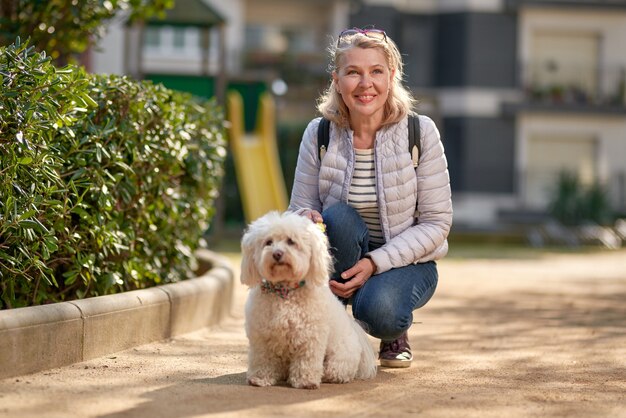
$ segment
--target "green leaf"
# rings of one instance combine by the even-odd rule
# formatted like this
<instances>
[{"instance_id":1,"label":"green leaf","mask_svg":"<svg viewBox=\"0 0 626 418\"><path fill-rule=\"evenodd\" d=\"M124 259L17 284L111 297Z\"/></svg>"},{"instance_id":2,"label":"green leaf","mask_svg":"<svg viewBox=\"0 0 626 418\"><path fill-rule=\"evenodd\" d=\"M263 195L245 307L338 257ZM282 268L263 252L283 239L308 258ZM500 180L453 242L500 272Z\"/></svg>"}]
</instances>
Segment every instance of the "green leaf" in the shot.
<instances>
[{"instance_id":1,"label":"green leaf","mask_svg":"<svg viewBox=\"0 0 626 418\"><path fill-rule=\"evenodd\" d=\"M70 180L72 181L77 179L77 178L81 177L85 174L86 170L85 168L79 168L72 176ZM72 185L75 185L73 184L75 183L71 182ZM73 190L76 192L76 189Z\"/></svg>"},{"instance_id":2,"label":"green leaf","mask_svg":"<svg viewBox=\"0 0 626 418\"><path fill-rule=\"evenodd\" d=\"M50 257L50 252L46 246L43 246L42 249L42 257L44 260L48 260Z\"/></svg>"},{"instance_id":3,"label":"green leaf","mask_svg":"<svg viewBox=\"0 0 626 418\"><path fill-rule=\"evenodd\" d=\"M24 219L26 220L22 220L18 223L20 227L27 229L32 229L40 233L45 232L45 230L40 223L30 219Z\"/></svg>"},{"instance_id":4,"label":"green leaf","mask_svg":"<svg viewBox=\"0 0 626 418\"><path fill-rule=\"evenodd\" d=\"M76 270L72 270L63 274L65 284L67 285L71 285L75 282L78 277L80 272Z\"/></svg>"},{"instance_id":5,"label":"green leaf","mask_svg":"<svg viewBox=\"0 0 626 418\"><path fill-rule=\"evenodd\" d=\"M94 100L87 94L85 93L86 94L81 94L80 96L87 105L93 107L97 107L98 105L98 103Z\"/></svg>"},{"instance_id":6,"label":"green leaf","mask_svg":"<svg viewBox=\"0 0 626 418\"><path fill-rule=\"evenodd\" d=\"M32 209L22 213L19 217L19 219L27 219L33 216L37 213L37 211L33 209Z\"/></svg>"},{"instance_id":7,"label":"green leaf","mask_svg":"<svg viewBox=\"0 0 626 418\"><path fill-rule=\"evenodd\" d=\"M71 211L72 213L76 213L77 214L83 219L88 220L90 217L89 213L80 207L76 206Z\"/></svg>"},{"instance_id":8,"label":"green leaf","mask_svg":"<svg viewBox=\"0 0 626 418\"><path fill-rule=\"evenodd\" d=\"M49 251L54 252L58 251L58 240L56 237L52 236L48 236L44 238L45 245Z\"/></svg>"}]
</instances>

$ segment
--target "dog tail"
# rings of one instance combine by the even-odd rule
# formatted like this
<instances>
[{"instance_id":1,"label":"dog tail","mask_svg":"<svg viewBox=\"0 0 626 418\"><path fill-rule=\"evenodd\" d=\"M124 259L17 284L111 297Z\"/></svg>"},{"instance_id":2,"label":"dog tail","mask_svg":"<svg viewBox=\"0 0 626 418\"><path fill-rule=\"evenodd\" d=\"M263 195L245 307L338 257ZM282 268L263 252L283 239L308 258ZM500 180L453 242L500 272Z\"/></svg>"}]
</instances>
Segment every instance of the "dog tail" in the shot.
<instances>
[{"instance_id":1,"label":"dog tail","mask_svg":"<svg viewBox=\"0 0 626 418\"><path fill-rule=\"evenodd\" d=\"M358 379L370 379L375 377L377 372L377 361L375 352L372 347L368 337L361 324L355 320L352 321L352 325L358 337L361 348L361 356L357 373L355 377ZM368 325L364 324L362 325L366 326Z\"/></svg>"}]
</instances>

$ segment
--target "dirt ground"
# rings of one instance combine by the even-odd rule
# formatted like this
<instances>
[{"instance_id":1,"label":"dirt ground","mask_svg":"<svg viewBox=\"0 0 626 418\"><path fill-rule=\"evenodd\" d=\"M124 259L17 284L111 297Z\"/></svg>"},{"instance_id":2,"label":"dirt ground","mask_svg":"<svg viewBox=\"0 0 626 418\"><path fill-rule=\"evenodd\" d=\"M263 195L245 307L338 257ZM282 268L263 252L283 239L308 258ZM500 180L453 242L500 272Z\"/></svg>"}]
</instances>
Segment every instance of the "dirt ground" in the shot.
<instances>
[{"instance_id":1,"label":"dirt ground","mask_svg":"<svg viewBox=\"0 0 626 418\"><path fill-rule=\"evenodd\" d=\"M0 417L171 417L318 417L337 416L406 417L411 416L440 417L626 417L626 250L586 254L536 254L523 258L451 258L440 261L440 286L432 301L415 314L415 324L409 332L416 359L410 369L380 369L376 379L341 385L325 384L318 390L298 390L287 387L256 388L245 385L247 342L243 329L243 306L246 290L238 285L232 317L216 327L63 368L0 381ZM237 254L230 254L237 267Z\"/></svg>"}]
</instances>

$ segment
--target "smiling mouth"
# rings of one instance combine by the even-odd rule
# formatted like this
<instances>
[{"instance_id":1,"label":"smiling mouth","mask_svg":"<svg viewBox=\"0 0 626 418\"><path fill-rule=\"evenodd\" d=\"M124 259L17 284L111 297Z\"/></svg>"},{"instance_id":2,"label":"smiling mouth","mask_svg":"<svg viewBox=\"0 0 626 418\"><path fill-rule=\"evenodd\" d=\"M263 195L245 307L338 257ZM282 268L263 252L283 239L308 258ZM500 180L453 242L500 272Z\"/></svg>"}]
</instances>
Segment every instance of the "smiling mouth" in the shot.
<instances>
[{"instance_id":1,"label":"smiling mouth","mask_svg":"<svg viewBox=\"0 0 626 418\"><path fill-rule=\"evenodd\" d=\"M364 103L368 103L374 100L376 96L377 95L355 95L356 99Z\"/></svg>"}]
</instances>

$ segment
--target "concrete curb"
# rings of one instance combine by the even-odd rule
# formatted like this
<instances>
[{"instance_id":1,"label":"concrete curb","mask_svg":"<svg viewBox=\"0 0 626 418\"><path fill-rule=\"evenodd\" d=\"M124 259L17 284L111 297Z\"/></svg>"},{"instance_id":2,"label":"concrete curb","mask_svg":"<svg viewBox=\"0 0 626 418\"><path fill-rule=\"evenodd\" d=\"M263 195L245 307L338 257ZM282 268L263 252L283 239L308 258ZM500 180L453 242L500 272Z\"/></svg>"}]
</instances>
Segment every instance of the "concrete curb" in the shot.
<instances>
[{"instance_id":1,"label":"concrete curb","mask_svg":"<svg viewBox=\"0 0 626 418\"><path fill-rule=\"evenodd\" d=\"M192 331L218 323L229 312L232 305L234 280L233 268L227 258L207 250L198 250L197 255L201 265L201 276L187 281L117 294L61 303L0 311L0 379L72 364Z\"/></svg>"}]
</instances>

